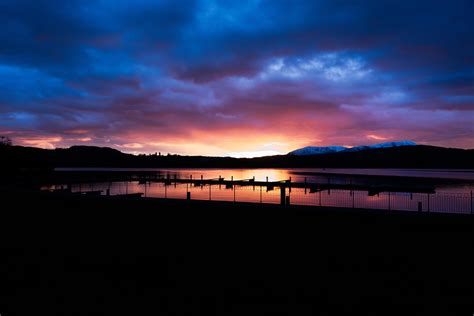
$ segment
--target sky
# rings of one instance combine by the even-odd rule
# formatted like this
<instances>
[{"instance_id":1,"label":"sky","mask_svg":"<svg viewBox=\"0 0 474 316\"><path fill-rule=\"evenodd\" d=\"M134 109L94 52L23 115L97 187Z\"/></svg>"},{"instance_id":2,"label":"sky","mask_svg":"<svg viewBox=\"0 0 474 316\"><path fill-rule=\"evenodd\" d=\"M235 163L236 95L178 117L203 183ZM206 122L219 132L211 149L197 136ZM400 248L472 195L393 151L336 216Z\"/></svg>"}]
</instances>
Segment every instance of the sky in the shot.
<instances>
[{"instance_id":1,"label":"sky","mask_svg":"<svg viewBox=\"0 0 474 316\"><path fill-rule=\"evenodd\" d=\"M0 0L0 134L10 137L16 145L55 148L76 145L106 146L132 153L167 153L245 157L285 153L300 147L336 145L353 146L400 140L412 140L418 143L449 147L474 148L474 18L474 1L401 0L245 1L75 0Z\"/></svg>"}]
</instances>

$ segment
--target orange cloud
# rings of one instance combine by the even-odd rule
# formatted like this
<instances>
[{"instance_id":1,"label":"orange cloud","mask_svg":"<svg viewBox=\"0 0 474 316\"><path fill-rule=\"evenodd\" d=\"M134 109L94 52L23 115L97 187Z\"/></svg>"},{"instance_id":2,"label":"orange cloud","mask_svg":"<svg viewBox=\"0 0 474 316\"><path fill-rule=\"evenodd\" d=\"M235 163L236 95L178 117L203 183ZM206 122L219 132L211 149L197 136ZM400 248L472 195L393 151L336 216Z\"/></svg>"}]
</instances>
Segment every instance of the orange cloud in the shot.
<instances>
[{"instance_id":1,"label":"orange cloud","mask_svg":"<svg viewBox=\"0 0 474 316\"><path fill-rule=\"evenodd\" d=\"M377 140L388 140L389 138L376 135L372 134L370 134L366 136L368 139Z\"/></svg>"},{"instance_id":2,"label":"orange cloud","mask_svg":"<svg viewBox=\"0 0 474 316\"><path fill-rule=\"evenodd\" d=\"M48 149L52 149L56 148L56 144L62 141L62 137L40 137L36 138L19 138L18 143L22 145L31 146Z\"/></svg>"},{"instance_id":3,"label":"orange cloud","mask_svg":"<svg viewBox=\"0 0 474 316\"><path fill-rule=\"evenodd\" d=\"M144 147L142 144L138 143L128 143L124 144L115 144L116 147L130 149L140 149Z\"/></svg>"}]
</instances>

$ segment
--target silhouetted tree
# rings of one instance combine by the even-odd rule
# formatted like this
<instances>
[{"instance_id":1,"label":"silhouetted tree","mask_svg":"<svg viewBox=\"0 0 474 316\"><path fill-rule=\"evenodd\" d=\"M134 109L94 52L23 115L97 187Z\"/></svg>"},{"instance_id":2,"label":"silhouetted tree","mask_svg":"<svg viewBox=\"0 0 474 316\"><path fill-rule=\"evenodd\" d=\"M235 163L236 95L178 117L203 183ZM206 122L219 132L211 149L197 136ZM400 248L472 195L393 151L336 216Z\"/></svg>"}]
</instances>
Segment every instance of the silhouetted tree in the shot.
<instances>
[{"instance_id":1,"label":"silhouetted tree","mask_svg":"<svg viewBox=\"0 0 474 316\"><path fill-rule=\"evenodd\" d=\"M0 146L11 146L12 144L12 142L10 138L5 136L0 136Z\"/></svg>"}]
</instances>

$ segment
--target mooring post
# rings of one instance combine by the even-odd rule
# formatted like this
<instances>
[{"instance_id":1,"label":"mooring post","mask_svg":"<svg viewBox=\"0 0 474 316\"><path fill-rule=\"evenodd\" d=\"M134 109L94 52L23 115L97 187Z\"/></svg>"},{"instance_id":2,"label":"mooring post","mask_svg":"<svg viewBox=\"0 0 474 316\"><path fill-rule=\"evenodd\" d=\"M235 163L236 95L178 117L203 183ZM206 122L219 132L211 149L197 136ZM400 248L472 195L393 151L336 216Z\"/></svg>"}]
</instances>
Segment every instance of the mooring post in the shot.
<instances>
[{"instance_id":1,"label":"mooring post","mask_svg":"<svg viewBox=\"0 0 474 316\"><path fill-rule=\"evenodd\" d=\"M322 205L321 200L321 187L319 190L319 206L321 206Z\"/></svg>"},{"instance_id":2,"label":"mooring post","mask_svg":"<svg viewBox=\"0 0 474 316\"><path fill-rule=\"evenodd\" d=\"M268 176L266 176L266 182L268 182Z\"/></svg>"},{"instance_id":3,"label":"mooring post","mask_svg":"<svg viewBox=\"0 0 474 316\"><path fill-rule=\"evenodd\" d=\"M110 190L108 187L106 190L106 195L109 196L110 196Z\"/></svg>"},{"instance_id":4,"label":"mooring post","mask_svg":"<svg viewBox=\"0 0 474 316\"><path fill-rule=\"evenodd\" d=\"M281 205L285 205L286 190L284 185L282 185L284 184L280 185L280 201Z\"/></svg>"},{"instance_id":5,"label":"mooring post","mask_svg":"<svg viewBox=\"0 0 474 316\"><path fill-rule=\"evenodd\" d=\"M209 184L209 200L211 200L211 188L212 184L210 182Z\"/></svg>"},{"instance_id":6,"label":"mooring post","mask_svg":"<svg viewBox=\"0 0 474 316\"><path fill-rule=\"evenodd\" d=\"M305 188L304 194L306 195L307 191L307 186L306 188L307 184L307 179L305 176L304 180L304 184Z\"/></svg>"},{"instance_id":7,"label":"mooring post","mask_svg":"<svg viewBox=\"0 0 474 316\"><path fill-rule=\"evenodd\" d=\"M164 188L165 196L165 200L167 197L167 185L168 184L164 183Z\"/></svg>"},{"instance_id":8,"label":"mooring post","mask_svg":"<svg viewBox=\"0 0 474 316\"><path fill-rule=\"evenodd\" d=\"M473 214L473 193L471 190L470 195L470 201L471 203L470 202L471 210L471 214Z\"/></svg>"},{"instance_id":9,"label":"mooring post","mask_svg":"<svg viewBox=\"0 0 474 316\"><path fill-rule=\"evenodd\" d=\"M187 192L187 200L191 200L191 192Z\"/></svg>"},{"instance_id":10,"label":"mooring post","mask_svg":"<svg viewBox=\"0 0 474 316\"><path fill-rule=\"evenodd\" d=\"M262 186L260 186L260 203L262 203Z\"/></svg>"},{"instance_id":11,"label":"mooring post","mask_svg":"<svg viewBox=\"0 0 474 316\"><path fill-rule=\"evenodd\" d=\"M420 200L418 203L418 212L422 212L422 203Z\"/></svg>"}]
</instances>

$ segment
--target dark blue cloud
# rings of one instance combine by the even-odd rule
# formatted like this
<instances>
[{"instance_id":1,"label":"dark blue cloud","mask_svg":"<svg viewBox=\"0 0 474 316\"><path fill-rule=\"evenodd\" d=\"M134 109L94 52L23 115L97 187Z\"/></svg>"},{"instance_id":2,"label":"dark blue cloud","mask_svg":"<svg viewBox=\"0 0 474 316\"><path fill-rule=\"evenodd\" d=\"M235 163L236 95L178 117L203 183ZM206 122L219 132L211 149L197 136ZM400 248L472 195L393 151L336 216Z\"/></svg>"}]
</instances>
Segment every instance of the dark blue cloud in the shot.
<instances>
[{"instance_id":1,"label":"dark blue cloud","mask_svg":"<svg viewBox=\"0 0 474 316\"><path fill-rule=\"evenodd\" d=\"M405 130L414 134L404 137L427 141L457 145L472 146L472 124L465 120L473 117L474 55L474 24L470 16L474 3L467 0L435 1L351 1L347 0L307 1L229 1L65 0L0 0L0 18L2 25L0 36L0 130L64 136L71 129L87 130L92 141L123 135L134 137L136 131L168 137L173 133L187 135L193 130L205 131L210 126L217 128L270 127L284 120L290 111L295 119L312 118L307 123L307 134L316 133L322 125L321 138L326 137L328 143L347 140L320 119L332 118L361 135L368 131L393 135ZM418 130L411 122L399 123L399 131L384 128L391 118L399 118L411 111L420 111L434 127L421 124ZM461 114L456 130L457 140L448 132L435 127L452 125ZM189 125L188 130L174 131L172 122ZM388 116L373 114L380 110L392 113ZM372 115L354 115L363 111Z\"/></svg>"}]
</instances>

